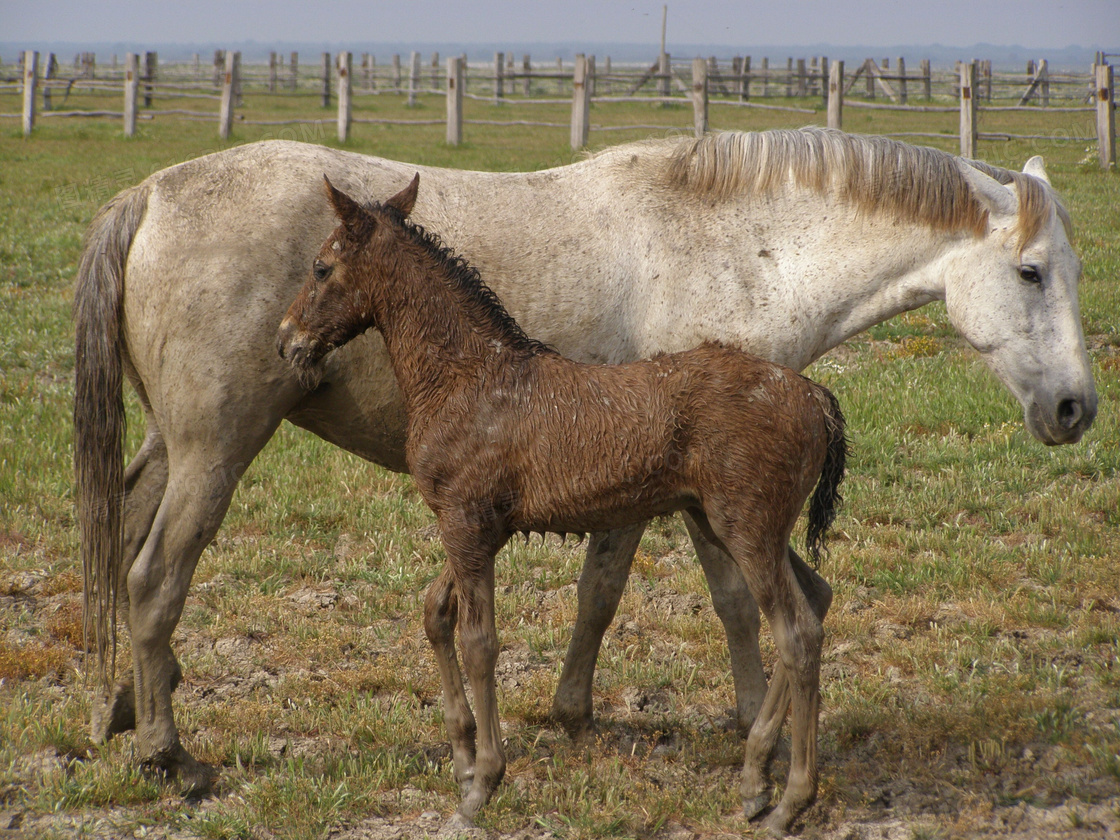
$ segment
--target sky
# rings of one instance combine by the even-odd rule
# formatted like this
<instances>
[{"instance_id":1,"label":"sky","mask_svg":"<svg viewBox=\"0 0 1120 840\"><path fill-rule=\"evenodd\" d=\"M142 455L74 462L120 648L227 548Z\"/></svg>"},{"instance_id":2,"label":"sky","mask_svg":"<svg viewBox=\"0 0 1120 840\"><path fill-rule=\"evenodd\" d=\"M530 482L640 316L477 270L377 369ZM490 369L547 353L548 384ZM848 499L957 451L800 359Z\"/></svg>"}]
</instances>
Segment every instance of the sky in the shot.
<instances>
[{"instance_id":1,"label":"sky","mask_svg":"<svg viewBox=\"0 0 1120 840\"><path fill-rule=\"evenodd\" d=\"M0 42L147 43L321 42L328 45L348 42L477 43L659 43L663 4L668 6L667 42L670 53L674 44L749 45L969 45L978 43L1055 49L1075 45L1120 53L1120 0L778 0L679 0L652 2L599 0L287 0L0 0Z\"/></svg>"}]
</instances>

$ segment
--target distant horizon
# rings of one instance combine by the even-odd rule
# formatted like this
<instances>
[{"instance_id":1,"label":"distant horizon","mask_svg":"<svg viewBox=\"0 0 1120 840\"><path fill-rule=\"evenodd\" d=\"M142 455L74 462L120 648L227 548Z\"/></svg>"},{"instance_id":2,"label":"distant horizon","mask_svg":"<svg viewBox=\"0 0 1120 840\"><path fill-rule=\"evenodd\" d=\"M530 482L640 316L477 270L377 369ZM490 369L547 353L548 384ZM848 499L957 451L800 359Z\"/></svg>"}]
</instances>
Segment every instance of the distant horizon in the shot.
<instances>
[{"instance_id":1,"label":"distant horizon","mask_svg":"<svg viewBox=\"0 0 1120 840\"><path fill-rule=\"evenodd\" d=\"M309 4L299 0L193 0L188 4L134 0L92 3L87 0L38 0L33 4L3 0L3 40L9 44L150 44L180 45L245 44L273 45L297 43L322 45L365 44L458 45L470 50L489 45L527 46L553 44L648 46L655 56L661 40L663 19L669 54L688 52L691 48L741 52L749 45L765 45L776 50L792 47L803 53L823 44L877 51L900 45L928 45L965 50L975 44L1014 47L1036 54L1076 47L1087 50L1120 51L1120 19L1115 0L942 0L900 8L895 0L866 0L845 6L828 0L792 0L783 4L727 3L723 0L575 0L527 5L519 0L412 0L408 3L378 3L367 0L332 0L327 4Z\"/></svg>"},{"instance_id":2,"label":"distant horizon","mask_svg":"<svg viewBox=\"0 0 1120 840\"><path fill-rule=\"evenodd\" d=\"M378 54L408 54L412 49L426 54L437 50L441 55L465 53L472 62L491 61L495 51L529 55L536 61L569 60L577 53L595 54L625 63L655 60L660 43L586 41L536 41L532 42L472 41L337 40L321 41L310 39L270 40L250 39L196 42L186 41L143 42L127 39L108 41L0 41L0 61L11 63L24 50L56 53L63 62L77 52L90 51L103 55L99 62L109 60L105 52L122 58L125 52L159 51L161 61L185 61L216 49L239 49L247 62L267 61L269 52L306 52L308 56L321 52L351 51ZM929 59L934 65L949 65L958 60L985 59L1005 68L1044 58L1056 69L1062 67L1087 68L1099 50L1115 57L1120 51L1120 46L1111 52L1098 46L1073 44L1056 48L978 42L966 45L936 43L883 45L822 43L802 44L763 44L668 43L665 50L675 57L713 56L722 60L741 55L805 58L824 55L834 60L859 61L869 57L894 61L899 56L909 60Z\"/></svg>"}]
</instances>

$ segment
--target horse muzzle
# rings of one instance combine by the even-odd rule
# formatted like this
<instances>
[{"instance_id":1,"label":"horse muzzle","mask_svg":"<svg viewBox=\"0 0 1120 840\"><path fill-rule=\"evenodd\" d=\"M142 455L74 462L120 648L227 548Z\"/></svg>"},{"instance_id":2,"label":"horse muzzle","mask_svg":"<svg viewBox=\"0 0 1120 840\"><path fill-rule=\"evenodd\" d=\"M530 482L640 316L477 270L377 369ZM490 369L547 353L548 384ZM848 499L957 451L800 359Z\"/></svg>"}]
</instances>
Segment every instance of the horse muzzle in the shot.
<instances>
[{"instance_id":1,"label":"horse muzzle","mask_svg":"<svg viewBox=\"0 0 1120 840\"><path fill-rule=\"evenodd\" d=\"M1024 421L1031 434L1045 444L1050 446L1077 443L1094 422L1097 412L1097 396L1095 390L1091 388L1086 394L1061 396L1045 405L1035 401L1024 411Z\"/></svg>"}]
</instances>

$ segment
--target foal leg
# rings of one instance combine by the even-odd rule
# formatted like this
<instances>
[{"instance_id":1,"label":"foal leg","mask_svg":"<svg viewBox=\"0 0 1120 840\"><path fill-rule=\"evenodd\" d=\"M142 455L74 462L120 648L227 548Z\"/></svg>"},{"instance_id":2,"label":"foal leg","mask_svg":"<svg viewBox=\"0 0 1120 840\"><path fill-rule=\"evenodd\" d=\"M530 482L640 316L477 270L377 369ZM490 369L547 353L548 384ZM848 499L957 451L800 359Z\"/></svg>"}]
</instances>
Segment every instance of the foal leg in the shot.
<instances>
[{"instance_id":1,"label":"foal leg","mask_svg":"<svg viewBox=\"0 0 1120 840\"><path fill-rule=\"evenodd\" d=\"M585 562L577 586L578 614L551 710L551 719L560 724L572 739L588 738L594 730L592 708L592 688L595 667L603 636L614 617L628 578L632 561L647 522L624 528L591 534L588 543Z\"/></svg>"},{"instance_id":2,"label":"foal leg","mask_svg":"<svg viewBox=\"0 0 1120 840\"><path fill-rule=\"evenodd\" d=\"M428 589L425 597L424 624L426 634L435 654L442 685L445 720L452 749L455 778L464 798L470 790L475 772L475 753L476 723L466 697L463 680L455 650L454 637L456 623L458 619L458 598L450 568L446 567Z\"/></svg>"},{"instance_id":3,"label":"foal leg","mask_svg":"<svg viewBox=\"0 0 1120 840\"><path fill-rule=\"evenodd\" d=\"M764 827L784 833L797 815L814 800L817 789L817 730L819 710L819 674L824 627L817 613L823 614L823 604L806 595L787 548L777 554L762 553L763 561L744 570L769 621L780 656L780 675L777 669L759 715L747 739L741 789L745 812L749 819L757 815L769 804L771 793L767 770L781 724L792 697L791 765L785 791L778 805L764 820Z\"/></svg>"},{"instance_id":4,"label":"foal leg","mask_svg":"<svg viewBox=\"0 0 1120 840\"><path fill-rule=\"evenodd\" d=\"M749 730L748 754L768 757L762 762L754 761L745 764L741 790L746 815L749 819L762 812L770 804L772 789L768 769L769 757L773 755L790 702L791 693L786 669L780 658L775 665L770 687L754 725ZM832 601L832 590L828 583L799 557L790 546L788 550L790 564L801 590L813 613L822 624Z\"/></svg>"},{"instance_id":5,"label":"foal leg","mask_svg":"<svg viewBox=\"0 0 1120 840\"><path fill-rule=\"evenodd\" d=\"M759 610L739 567L729 555L705 535L702 528L687 510L682 515L706 577L716 613L723 625L727 637L731 668L736 696L737 728L741 736L746 737L762 706L767 690L767 682L760 653L759 638L761 623Z\"/></svg>"},{"instance_id":6,"label":"foal leg","mask_svg":"<svg viewBox=\"0 0 1120 840\"><path fill-rule=\"evenodd\" d=\"M463 564L460 557L451 561L460 571L457 587L460 594L460 632L462 640L463 662L472 688L478 719L477 752L473 783L458 808L457 815L461 820L472 821L479 810L489 799L504 775L506 763L502 746L497 700L495 671L499 649L495 624L494 605L494 567L492 553L480 569L479 559Z\"/></svg>"}]
</instances>

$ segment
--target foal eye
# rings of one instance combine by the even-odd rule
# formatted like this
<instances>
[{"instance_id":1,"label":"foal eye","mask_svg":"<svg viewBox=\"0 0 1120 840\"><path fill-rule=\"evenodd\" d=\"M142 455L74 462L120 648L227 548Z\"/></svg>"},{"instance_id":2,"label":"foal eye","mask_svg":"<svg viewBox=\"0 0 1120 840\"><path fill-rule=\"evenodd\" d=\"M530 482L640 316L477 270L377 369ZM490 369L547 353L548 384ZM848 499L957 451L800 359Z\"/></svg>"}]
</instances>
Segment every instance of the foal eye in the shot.
<instances>
[{"instance_id":1,"label":"foal eye","mask_svg":"<svg viewBox=\"0 0 1120 840\"><path fill-rule=\"evenodd\" d=\"M1040 283L1042 279L1040 272L1036 267L1028 265L1022 265L1019 269L1019 274L1022 280L1032 283Z\"/></svg>"},{"instance_id":2,"label":"foal eye","mask_svg":"<svg viewBox=\"0 0 1120 840\"><path fill-rule=\"evenodd\" d=\"M313 276L316 281L324 281L330 274L332 270L332 266L327 264L320 260L316 260L313 264Z\"/></svg>"}]
</instances>

